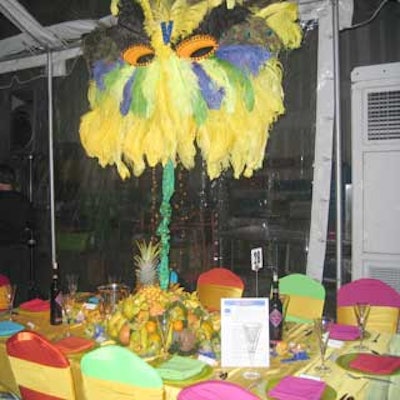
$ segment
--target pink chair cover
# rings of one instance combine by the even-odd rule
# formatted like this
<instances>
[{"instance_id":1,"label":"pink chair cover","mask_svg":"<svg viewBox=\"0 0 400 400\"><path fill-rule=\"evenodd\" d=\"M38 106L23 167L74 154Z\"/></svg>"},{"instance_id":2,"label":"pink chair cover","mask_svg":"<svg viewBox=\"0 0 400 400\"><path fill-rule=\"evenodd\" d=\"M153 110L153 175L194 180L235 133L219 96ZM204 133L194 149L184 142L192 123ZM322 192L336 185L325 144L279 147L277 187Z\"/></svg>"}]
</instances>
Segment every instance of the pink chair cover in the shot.
<instances>
[{"instance_id":1,"label":"pink chair cover","mask_svg":"<svg viewBox=\"0 0 400 400\"><path fill-rule=\"evenodd\" d=\"M0 274L0 287L3 286L10 284L9 278L6 276L2 274Z\"/></svg>"},{"instance_id":2,"label":"pink chair cover","mask_svg":"<svg viewBox=\"0 0 400 400\"><path fill-rule=\"evenodd\" d=\"M365 302L375 306L394 307L400 307L400 294L393 288L381 280L369 278L363 278L351 282L342 286L337 293L337 306L342 307L354 305L357 302Z\"/></svg>"},{"instance_id":3,"label":"pink chair cover","mask_svg":"<svg viewBox=\"0 0 400 400\"><path fill-rule=\"evenodd\" d=\"M243 400L258 400L259 398L245 389L233 383L222 381L211 380L202 382L185 387L178 395L177 400L234 400L238 399Z\"/></svg>"},{"instance_id":4,"label":"pink chair cover","mask_svg":"<svg viewBox=\"0 0 400 400\"><path fill-rule=\"evenodd\" d=\"M199 275L197 284L217 284L225 286L230 286L239 288L244 289L244 284L241 278L230 270L222 267L217 267L209 270Z\"/></svg>"}]
</instances>

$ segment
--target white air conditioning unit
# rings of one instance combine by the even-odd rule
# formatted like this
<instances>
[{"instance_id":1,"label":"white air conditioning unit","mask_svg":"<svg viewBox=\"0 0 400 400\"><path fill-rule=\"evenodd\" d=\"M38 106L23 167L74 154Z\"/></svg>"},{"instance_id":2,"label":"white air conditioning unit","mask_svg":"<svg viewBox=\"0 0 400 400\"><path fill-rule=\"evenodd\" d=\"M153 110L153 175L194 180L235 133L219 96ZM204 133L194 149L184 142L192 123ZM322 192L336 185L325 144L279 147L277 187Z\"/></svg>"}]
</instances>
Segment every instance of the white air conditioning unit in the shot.
<instances>
[{"instance_id":1,"label":"white air conditioning unit","mask_svg":"<svg viewBox=\"0 0 400 400\"><path fill-rule=\"evenodd\" d=\"M400 63L391 63L354 68L352 72L352 183L353 190L352 205L352 280L367 277L380 279L400 291Z\"/></svg>"}]
</instances>

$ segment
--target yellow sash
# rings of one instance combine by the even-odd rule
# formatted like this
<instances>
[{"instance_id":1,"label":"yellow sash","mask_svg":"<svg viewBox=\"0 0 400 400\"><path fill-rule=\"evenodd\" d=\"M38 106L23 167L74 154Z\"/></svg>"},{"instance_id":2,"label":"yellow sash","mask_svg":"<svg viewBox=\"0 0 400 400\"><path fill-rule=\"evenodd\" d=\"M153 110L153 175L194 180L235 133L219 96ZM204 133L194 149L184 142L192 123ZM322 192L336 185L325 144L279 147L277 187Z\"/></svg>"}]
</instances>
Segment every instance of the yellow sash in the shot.
<instances>
[{"instance_id":1,"label":"yellow sash","mask_svg":"<svg viewBox=\"0 0 400 400\"><path fill-rule=\"evenodd\" d=\"M324 303L324 299L319 299L291 294L289 294L290 298L287 308L286 320L294 322L312 322L313 319L321 317L323 311Z\"/></svg>"},{"instance_id":2,"label":"yellow sash","mask_svg":"<svg viewBox=\"0 0 400 400\"><path fill-rule=\"evenodd\" d=\"M75 397L74 385L70 368L57 368L43 365L24 360L11 356L9 356L10 363L17 383L20 386L43 393L45 393L63 399L73 400Z\"/></svg>"},{"instance_id":3,"label":"yellow sash","mask_svg":"<svg viewBox=\"0 0 400 400\"><path fill-rule=\"evenodd\" d=\"M126 399L133 400L163 400L164 394L164 388L146 388L124 384L117 382L102 380L84 375L83 376L83 386L86 400L98 400L102 399L113 400L122 400Z\"/></svg>"},{"instance_id":4,"label":"yellow sash","mask_svg":"<svg viewBox=\"0 0 400 400\"><path fill-rule=\"evenodd\" d=\"M399 308L393 307L371 306L370 312L368 317L366 326L366 330L383 332L392 333L396 333L399 317ZM357 325L357 323L353 308L352 306L343 306L337 308L337 322L341 324L353 325Z\"/></svg>"},{"instance_id":5,"label":"yellow sash","mask_svg":"<svg viewBox=\"0 0 400 400\"><path fill-rule=\"evenodd\" d=\"M4 286L0 286L0 310L5 309L8 307L7 293L6 286L9 286L7 285L2 285Z\"/></svg>"},{"instance_id":6,"label":"yellow sash","mask_svg":"<svg viewBox=\"0 0 400 400\"><path fill-rule=\"evenodd\" d=\"M197 286L197 291L200 301L204 307L210 310L220 310L220 302L221 298L238 298L242 297L243 291L244 289L230 286L219 285L213 284L205 284Z\"/></svg>"}]
</instances>

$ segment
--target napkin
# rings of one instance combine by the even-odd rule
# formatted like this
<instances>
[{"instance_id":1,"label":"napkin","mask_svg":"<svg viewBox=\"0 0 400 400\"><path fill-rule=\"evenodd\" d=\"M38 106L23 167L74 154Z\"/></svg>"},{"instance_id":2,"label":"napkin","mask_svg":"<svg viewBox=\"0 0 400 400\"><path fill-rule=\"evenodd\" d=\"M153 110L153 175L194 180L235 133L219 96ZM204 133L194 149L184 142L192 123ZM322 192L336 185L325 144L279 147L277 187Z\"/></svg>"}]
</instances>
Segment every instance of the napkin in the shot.
<instances>
[{"instance_id":1,"label":"napkin","mask_svg":"<svg viewBox=\"0 0 400 400\"><path fill-rule=\"evenodd\" d=\"M375 374L391 374L396 372L400 367L400 357L392 356L384 356L369 354L359 354L356 358L352 360L349 364L350 368L356 369L363 372Z\"/></svg>"},{"instance_id":2,"label":"napkin","mask_svg":"<svg viewBox=\"0 0 400 400\"><path fill-rule=\"evenodd\" d=\"M26 328L22 325L18 323L11 321L0 321L0 336L10 336L25 329Z\"/></svg>"},{"instance_id":3,"label":"napkin","mask_svg":"<svg viewBox=\"0 0 400 400\"><path fill-rule=\"evenodd\" d=\"M46 311L50 310L50 305L48 301L40 299L33 299L20 304L19 307L21 310L38 312L42 311Z\"/></svg>"},{"instance_id":4,"label":"napkin","mask_svg":"<svg viewBox=\"0 0 400 400\"><path fill-rule=\"evenodd\" d=\"M360 334L359 328L355 326L349 325L335 324L331 327L330 332L330 338L338 340L344 340L342 341L351 340L355 340L359 338Z\"/></svg>"},{"instance_id":5,"label":"napkin","mask_svg":"<svg viewBox=\"0 0 400 400\"><path fill-rule=\"evenodd\" d=\"M93 348L95 344L95 341L90 339L80 337L70 336L59 340L53 344L64 353L67 354L76 353Z\"/></svg>"},{"instance_id":6,"label":"napkin","mask_svg":"<svg viewBox=\"0 0 400 400\"><path fill-rule=\"evenodd\" d=\"M158 366L157 369L160 375L163 379L170 380L185 380L190 378L201 373L206 364L196 359L174 355L172 358Z\"/></svg>"},{"instance_id":7,"label":"napkin","mask_svg":"<svg viewBox=\"0 0 400 400\"><path fill-rule=\"evenodd\" d=\"M320 400L326 386L324 382L311 379L304 378L291 376L287 376L280 380L279 382L275 387L268 391L268 396L278 400Z\"/></svg>"}]
</instances>

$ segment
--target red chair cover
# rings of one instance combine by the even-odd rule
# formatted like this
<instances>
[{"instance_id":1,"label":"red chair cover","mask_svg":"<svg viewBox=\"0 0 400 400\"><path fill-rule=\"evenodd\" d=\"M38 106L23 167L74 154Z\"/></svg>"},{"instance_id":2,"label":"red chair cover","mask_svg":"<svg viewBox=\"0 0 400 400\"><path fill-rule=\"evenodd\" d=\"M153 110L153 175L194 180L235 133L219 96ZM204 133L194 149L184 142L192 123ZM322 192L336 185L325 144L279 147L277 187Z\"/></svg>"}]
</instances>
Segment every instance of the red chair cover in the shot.
<instances>
[{"instance_id":1,"label":"red chair cover","mask_svg":"<svg viewBox=\"0 0 400 400\"><path fill-rule=\"evenodd\" d=\"M7 355L13 357L42 365L59 368L67 368L71 365L64 354L44 337L37 333L26 331L22 331L9 338L6 343ZM25 387L19 385L22 398L25 400L60 400L60 398Z\"/></svg>"}]
</instances>

